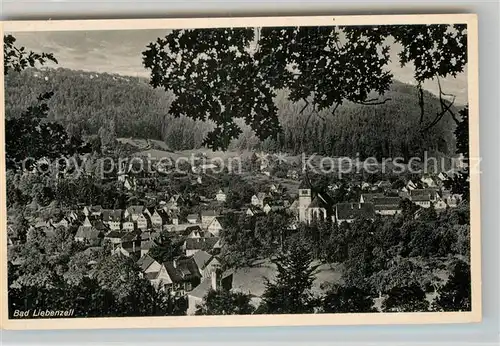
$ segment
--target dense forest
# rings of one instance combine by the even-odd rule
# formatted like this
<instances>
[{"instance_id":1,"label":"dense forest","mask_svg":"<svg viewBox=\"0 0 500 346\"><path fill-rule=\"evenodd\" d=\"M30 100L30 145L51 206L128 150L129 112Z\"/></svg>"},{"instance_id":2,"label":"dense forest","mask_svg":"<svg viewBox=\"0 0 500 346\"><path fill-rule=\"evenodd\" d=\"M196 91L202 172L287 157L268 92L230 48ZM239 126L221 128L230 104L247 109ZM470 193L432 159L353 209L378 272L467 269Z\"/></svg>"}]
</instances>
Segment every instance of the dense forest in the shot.
<instances>
[{"instance_id":1,"label":"dense forest","mask_svg":"<svg viewBox=\"0 0 500 346\"><path fill-rule=\"evenodd\" d=\"M212 125L185 117L175 118L169 114L169 108L174 96L161 90L155 90L142 78L59 69L28 69L20 73L11 73L6 76L6 118L18 117L27 107L34 104L38 95L48 90L54 91L54 95L49 102L49 120L55 120L64 125L70 134L97 134L100 128L105 128L112 122L118 137L133 137L163 140L174 150L199 148ZM231 149L257 149L298 153L304 151L336 156L340 155L388 157L418 155L424 150L436 150L449 155L454 151L453 123L448 116L422 135L421 130L419 101L416 87L395 81L385 97L391 99L384 104L368 106L344 102L333 116L324 111L310 118L305 135L304 128L308 111L300 113L304 104L288 102L285 91L279 91L275 98L282 130L278 138L260 141L249 127L245 127L240 137L231 143ZM431 121L439 110L439 100L429 93L424 93L424 123Z\"/></svg>"}]
</instances>

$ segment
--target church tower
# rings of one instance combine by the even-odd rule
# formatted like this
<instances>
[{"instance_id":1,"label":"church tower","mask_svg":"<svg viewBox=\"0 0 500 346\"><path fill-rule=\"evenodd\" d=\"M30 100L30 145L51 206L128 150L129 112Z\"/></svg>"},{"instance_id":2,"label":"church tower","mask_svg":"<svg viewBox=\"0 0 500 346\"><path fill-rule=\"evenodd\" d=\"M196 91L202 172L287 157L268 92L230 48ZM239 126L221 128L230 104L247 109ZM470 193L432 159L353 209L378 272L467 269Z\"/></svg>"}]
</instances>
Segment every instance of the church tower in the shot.
<instances>
[{"instance_id":1,"label":"church tower","mask_svg":"<svg viewBox=\"0 0 500 346\"><path fill-rule=\"evenodd\" d=\"M311 203L312 196L311 195L311 188L307 188L303 187L305 188L299 188L299 207L298 205L299 213L299 222L307 222L308 220L307 210L309 206Z\"/></svg>"}]
</instances>

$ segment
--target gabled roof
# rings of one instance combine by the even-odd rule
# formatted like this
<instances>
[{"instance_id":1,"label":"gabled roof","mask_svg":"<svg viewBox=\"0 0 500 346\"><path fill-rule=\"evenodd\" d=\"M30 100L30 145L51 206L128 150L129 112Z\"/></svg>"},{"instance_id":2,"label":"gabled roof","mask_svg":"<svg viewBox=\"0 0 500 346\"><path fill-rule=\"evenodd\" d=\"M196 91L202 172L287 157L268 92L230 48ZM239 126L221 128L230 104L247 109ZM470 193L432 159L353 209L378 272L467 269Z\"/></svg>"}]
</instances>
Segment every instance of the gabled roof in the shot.
<instances>
[{"instance_id":1,"label":"gabled roof","mask_svg":"<svg viewBox=\"0 0 500 346\"><path fill-rule=\"evenodd\" d=\"M206 295L212 288L211 278L206 278L196 287L190 292L189 291L189 296L200 298L204 298Z\"/></svg>"},{"instance_id":2,"label":"gabled roof","mask_svg":"<svg viewBox=\"0 0 500 346\"><path fill-rule=\"evenodd\" d=\"M166 270L171 279L175 283L179 283L192 280L201 276L199 272L198 268L193 258L184 258L182 259L178 259L174 261L165 262L163 264Z\"/></svg>"},{"instance_id":3,"label":"gabled roof","mask_svg":"<svg viewBox=\"0 0 500 346\"><path fill-rule=\"evenodd\" d=\"M263 214L263 212L259 207L252 205L250 205L247 209L246 211L250 210L253 214Z\"/></svg>"},{"instance_id":4,"label":"gabled roof","mask_svg":"<svg viewBox=\"0 0 500 346\"><path fill-rule=\"evenodd\" d=\"M308 208L329 208L329 206L327 202L322 196L323 195L317 194L313 199Z\"/></svg>"},{"instance_id":5,"label":"gabled roof","mask_svg":"<svg viewBox=\"0 0 500 346\"><path fill-rule=\"evenodd\" d=\"M144 209L144 213L148 213L152 215L153 215L156 210L154 207L147 207Z\"/></svg>"},{"instance_id":6,"label":"gabled roof","mask_svg":"<svg viewBox=\"0 0 500 346\"><path fill-rule=\"evenodd\" d=\"M259 200L263 200L268 197L267 193L263 192L259 192L258 194L257 192L257 197Z\"/></svg>"},{"instance_id":7,"label":"gabled roof","mask_svg":"<svg viewBox=\"0 0 500 346\"><path fill-rule=\"evenodd\" d=\"M108 227L100 220L94 220L96 221L91 221L93 227L98 230L100 231L104 231L108 229Z\"/></svg>"},{"instance_id":8,"label":"gabled roof","mask_svg":"<svg viewBox=\"0 0 500 346\"><path fill-rule=\"evenodd\" d=\"M90 206L86 206L87 209L91 212L99 212L103 210L101 209L103 209L101 205L97 205L93 206L92 205Z\"/></svg>"},{"instance_id":9,"label":"gabled roof","mask_svg":"<svg viewBox=\"0 0 500 346\"><path fill-rule=\"evenodd\" d=\"M193 226L189 226L185 228L185 232L189 234L193 232L198 232L196 231L202 232L202 228L198 225L191 225Z\"/></svg>"},{"instance_id":10,"label":"gabled roof","mask_svg":"<svg viewBox=\"0 0 500 346\"><path fill-rule=\"evenodd\" d=\"M112 239L120 239L127 233L120 231L114 230L105 235L105 238Z\"/></svg>"},{"instance_id":11,"label":"gabled roof","mask_svg":"<svg viewBox=\"0 0 500 346\"><path fill-rule=\"evenodd\" d=\"M152 232L148 231L144 231L140 232L140 239L143 240L148 240L152 238Z\"/></svg>"},{"instance_id":12,"label":"gabled roof","mask_svg":"<svg viewBox=\"0 0 500 346\"><path fill-rule=\"evenodd\" d=\"M311 188L305 180L302 180L298 188L299 189L311 189Z\"/></svg>"},{"instance_id":13,"label":"gabled roof","mask_svg":"<svg viewBox=\"0 0 500 346\"><path fill-rule=\"evenodd\" d=\"M137 234L132 232L126 232L122 237L121 239L120 239L122 243L137 240Z\"/></svg>"},{"instance_id":14,"label":"gabled roof","mask_svg":"<svg viewBox=\"0 0 500 346\"><path fill-rule=\"evenodd\" d=\"M425 189L418 189L410 190L409 193L413 200L414 196L422 196L426 195L434 197L434 196L438 194L438 193L435 189L429 188Z\"/></svg>"},{"instance_id":15,"label":"gabled roof","mask_svg":"<svg viewBox=\"0 0 500 346\"><path fill-rule=\"evenodd\" d=\"M209 262L212 257L212 255L205 251L201 250L201 251L196 252L192 257L196 264L199 269L203 269L208 262Z\"/></svg>"},{"instance_id":16,"label":"gabled roof","mask_svg":"<svg viewBox=\"0 0 500 346\"><path fill-rule=\"evenodd\" d=\"M155 280L158 276L160 272L149 272L144 274L145 278L149 280Z\"/></svg>"},{"instance_id":17,"label":"gabled roof","mask_svg":"<svg viewBox=\"0 0 500 346\"><path fill-rule=\"evenodd\" d=\"M152 214L152 216L156 214L161 217L164 221L168 219L168 216L166 212L162 209L156 209Z\"/></svg>"},{"instance_id":18,"label":"gabled roof","mask_svg":"<svg viewBox=\"0 0 500 346\"><path fill-rule=\"evenodd\" d=\"M401 199L400 197L377 197L372 199L372 202L376 207L381 206L399 206Z\"/></svg>"},{"instance_id":19,"label":"gabled roof","mask_svg":"<svg viewBox=\"0 0 500 346\"><path fill-rule=\"evenodd\" d=\"M141 250L148 250L152 248L154 244L152 240L148 240L146 241L141 241L141 247L140 245Z\"/></svg>"},{"instance_id":20,"label":"gabled roof","mask_svg":"<svg viewBox=\"0 0 500 346\"><path fill-rule=\"evenodd\" d=\"M296 201L295 199L291 205L290 205L289 209L293 210L298 208L299 204L299 202L297 198Z\"/></svg>"},{"instance_id":21,"label":"gabled roof","mask_svg":"<svg viewBox=\"0 0 500 346\"><path fill-rule=\"evenodd\" d=\"M137 243L133 241L128 241L126 242L121 242L120 244L121 248L125 250L130 253L136 253L140 252L141 249L140 246L137 246Z\"/></svg>"},{"instance_id":22,"label":"gabled roof","mask_svg":"<svg viewBox=\"0 0 500 346\"><path fill-rule=\"evenodd\" d=\"M51 223L49 221L45 221L41 220L37 222L34 226L36 228L48 227L52 227Z\"/></svg>"},{"instance_id":23,"label":"gabled roof","mask_svg":"<svg viewBox=\"0 0 500 346\"><path fill-rule=\"evenodd\" d=\"M425 194L427 195L420 195L412 196L411 199L412 201L417 202L426 202L431 200L431 198L429 194Z\"/></svg>"},{"instance_id":24,"label":"gabled roof","mask_svg":"<svg viewBox=\"0 0 500 346\"><path fill-rule=\"evenodd\" d=\"M375 214L374 205L371 203L340 203L336 205L337 218L340 220L350 220L358 218L365 218L370 219L374 218Z\"/></svg>"},{"instance_id":25,"label":"gabled roof","mask_svg":"<svg viewBox=\"0 0 500 346\"><path fill-rule=\"evenodd\" d=\"M360 195L362 196L365 203L370 203L372 202L374 198L383 198L384 196L384 194L382 193L364 193Z\"/></svg>"}]
</instances>

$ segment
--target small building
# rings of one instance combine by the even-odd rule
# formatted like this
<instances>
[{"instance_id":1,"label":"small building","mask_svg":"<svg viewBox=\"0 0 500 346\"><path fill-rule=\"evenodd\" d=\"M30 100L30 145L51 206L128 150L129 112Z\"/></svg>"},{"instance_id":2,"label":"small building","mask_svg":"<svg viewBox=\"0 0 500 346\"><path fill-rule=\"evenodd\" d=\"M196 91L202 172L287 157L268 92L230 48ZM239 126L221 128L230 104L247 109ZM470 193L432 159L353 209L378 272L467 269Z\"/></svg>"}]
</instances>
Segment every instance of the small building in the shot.
<instances>
[{"instance_id":1,"label":"small building","mask_svg":"<svg viewBox=\"0 0 500 346\"><path fill-rule=\"evenodd\" d=\"M125 219L122 226L122 229L125 231L131 232L135 230L136 228L136 223L131 219L133 218L129 217Z\"/></svg>"},{"instance_id":2,"label":"small building","mask_svg":"<svg viewBox=\"0 0 500 346\"><path fill-rule=\"evenodd\" d=\"M168 217L166 213L161 209L155 209L150 218L151 219L151 223L153 228L160 228L160 230L162 226L167 223L168 219Z\"/></svg>"},{"instance_id":3,"label":"small building","mask_svg":"<svg viewBox=\"0 0 500 346\"><path fill-rule=\"evenodd\" d=\"M137 262L137 264L142 272L144 273L157 272L160 270L161 266L162 265L149 255L143 255Z\"/></svg>"},{"instance_id":4,"label":"small building","mask_svg":"<svg viewBox=\"0 0 500 346\"><path fill-rule=\"evenodd\" d=\"M71 222L70 221L68 218L69 217L64 217L55 222L52 222L52 225L57 228L59 227L68 228Z\"/></svg>"},{"instance_id":5,"label":"small building","mask_svg":"<svg viewBox=\"0 0 500 346\"><path fill-rule=\"evenodd\" d=\"M171 284L163 285L163 289L170 292L172 295L183 296L195 287L199 285L201 278L199 270L193 258L188 257L186 258L181 258L171 261L163 263L163 265L172 283Z\"/></svg>"},{"instance_id":6,"label":"small building","mask_svg":"<svg viewBox=\"0 0 500 346\"><path fill-rule=\"evenodd\" d=\"M270 212L271 212L272 209L270 205L268 204L266 204L263 208L264 213L267 214Z\"/></svg>"},{"instance_id":7,"label":"small building","mask_svg":"<svg viewBox=\"0 0 500 346\"><path fill-rule=\"evenodd\" d=\"M375 217L375 211L373 203L338 203L335 207L334 221L340 224L344 222L351 223L358 219L364 219L373 220Z\"/></svg>"},{"instance_id":8,"label":"small building","mask_svg":"<svg viewBox=\"0 0 500 346\"><path fill-rule=\"evenodd\" d=\"M437 184L433 177L430 175L423 175L420 180L424 185L425 186L431 188L437 187Z\"/></svg>"},{"instance_id":9,"label":"small building","mask_svg":"<svg viewBox=\"0 0 500 346\"><path fill-rule=\"evenodd\" d=\"M216 217L216 219L215 217L209 225L208 224L207 231L209 232L217 237L218 237L223 228L221 219Z\"/></svg>"},{"instance_id":10,"label":"small building","mask_svg":"<svg viewBox=\"0 0 500 346\"><path fill-rule=\"evenodd\" d=\"M121 243L117 245L113 251L114 254L120 253L125 256L130 257L136 258L140 258L141 256L140 241L135 240L133 241L121 242Z\"/></svg>"},{"instance_id":11,"label":"small building","mask_svg":"<svg viewBox=\"0 0 500 346\"><path fill-rule=\"evenodd\" d=\"M114 230L113 230L111 231L105 235L104 239L111 242L111 243L115 245L121 243L121 239L123 238L125 234L128 234L125 232Z\"/></svg>"},{"instance_id":12,"label":"small building","mask_svg":"<svg viewBox=\"0 0 500 346\"><path fill-rule=\"evenodd\" d=\"M124 216L126 218L127 218L131 217L133 221L136 221L139 216L143 215L144 210L144 206L139 205L136 205L128 207L125 211Z\"/></svg>"},{"instance_id":13,"label":"small building","mask_svg":"<svg viewBox=\"0 0 500 346\"><path fill-rule=\"evenodd\" d=\"M191 256L202 250L208 252L212 252L216 246L219 241L219 237L211 237L207 238L187 238L182 246L185 252L185 256Z\"/></svg>"},{"instance_id":14,"label":"small building","mask_svg":"<svg viewBox=\"0 0 500 346\"><path fill-rule=\"evenodd\" d=\"M187 294L188 302L187 315L194 315L199 305L202 304L204 298L211 290L215 291L223 289L229 291L231 288L231 284L232 276L227 276L223 277L222 271L218 268L212 271L209 277L204 278L199 285Z\"/></svg>"},{"instance_id":15,"label":"small building","mask_svg":"<svg viewBox=\"0 0 500 346\"><path fill-rule=\"evenodd\" d=\"M381 215L393 216L401 213L402 209L400 205L402 199L399 197L376 197L370 200L373 205L375 209L375 213Z\"/></svg>"},{"instance_id":16,"label":"small building","mask_svg":"<svg viewBox=\"0 0 500 346\"><path fill-rule=\"evenodd\" d=\"M142 230L146 230L148 227L150 223L150 221L147 216L148 215L143 213L138 216L136 220L137 226L138 229Z\"/></svg>"},{"instance_id":17,"label":"small building","mask_svg":"<svg viewBox=\"0 0 500 346\"><path fill-rule=\"evenodd\" d=\"M88 244L92 246L100 246L103 238L104 238L104 234L100 231L94 228L95 227L80 226L77 231L74 238L76 242L83 242Z\"/></svg>"},{"instance_id":18,"label":"small building","mask_svg":"<svg viewBox=\"0 0 500 346\"><path fill-rule=\"evenodd\" d=\"M431 205L430 195L417 195L411 197L411 201L415 204L423 208L429 208Z\"/></svg>"},{"instance_id":19,"label":"small building","mask_svg":"<svg viewBox=\"0 0 500 346\"><path fill-rule=\"evenodd\" d=\"M218 213L213 210L208 210L206 211L202 211L201 214L201 222L203 226L204 227L208 227L213 220L218 216Z\"/></svg>"},{"instance_id":20,"label":"small building","mask_svg":"<svg viewBox=\"0 0 500 346\"><path fill-rule=\"evenodd\" d=\"M251 205L256 206L262 208L264 207L265 199L268 197L266 193L262 192L260 192L256 195L253 195L251 198Z\"/></svg>"},{"instance_id":21,"label":"small building","mask_svg":"<svg viewBox=\"0 0 500 346\"><path fill-rule=\"evenodd\" d=\"M120 230L121 228L121 223L123 212L122 210L118 209L117 210L103 209L102 212L102 222L107 225L110 229L111 230Z\"/></svg>"},{"instance_id":22,"label":"small building","mask_svg":"<svg viewBox=\"0 0 500 346\"><path fill-rule=\"evenodd\" d=\"M255 206L251 205L246 209L245 214L248 216L255 216L264 214L263 210Z\"/></svg>"},{"instance_id":23,"label":"small building","mask_svg":"<svg viewBox=\"0 0 500 346\"><path fill-rule=\"evenodd\" d=\"M433 189L413 189L408 192L409 198L412 202L421 207L425 208L429 208L431 205L431 203L435 203L438 200L439 196L437 190Z\"/></svg>"},{"instance_id":24,"label":"small building","mask_svg":"<svg viewBox=\"0 0 500 346\"><path fill-rule=\"evenodd\" d=\"M364 193L362 194L361 194L359 203L372 203L375 198L382 198L386 196L382 193Z\"/></svg>"}]
</instances>

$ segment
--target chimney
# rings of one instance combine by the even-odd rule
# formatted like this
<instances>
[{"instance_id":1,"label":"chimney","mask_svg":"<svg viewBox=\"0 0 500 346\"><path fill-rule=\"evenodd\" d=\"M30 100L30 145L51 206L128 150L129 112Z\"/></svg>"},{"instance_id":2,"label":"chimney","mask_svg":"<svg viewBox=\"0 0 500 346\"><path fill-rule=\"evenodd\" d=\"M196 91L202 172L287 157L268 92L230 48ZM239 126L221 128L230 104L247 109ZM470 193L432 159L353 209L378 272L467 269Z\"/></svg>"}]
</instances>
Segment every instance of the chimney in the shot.
<instances>
[{"instance_id":1,"label":"chimney","mask_svg":"<svg viewBox=\"0 0 500 346\"><path fill-rule=\"evenodd\" d=\"M221 273L219 268L216 268L211 274L211 286L212 290L216 291L221 287L219 287L221 279Z\"/></svg>"},{"instance_id":2,"label":"chimney","mask_svg":"<svg viewBox=\"0 0 500 346\"><path fill-rule=\"evenodd\" d=\"M175 258L173 261L173 267L176 268L177 268L177 262Z\"/></svg>"},{"instance_id":3,"label":"chimney","mask_svg":"<svg viewBox=\"0 0 500 346\"><path fill-rule=\"evenodd\" d=\"M135 253L136 249L136 243L134 240L132 243L132 252Z\"/></svg>"}]
</instances>

